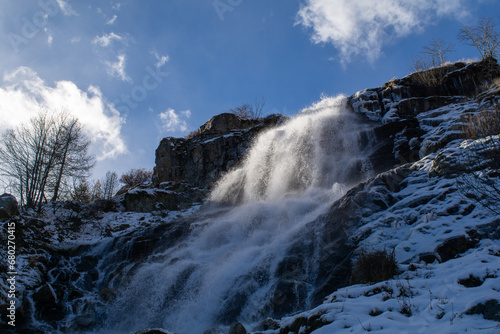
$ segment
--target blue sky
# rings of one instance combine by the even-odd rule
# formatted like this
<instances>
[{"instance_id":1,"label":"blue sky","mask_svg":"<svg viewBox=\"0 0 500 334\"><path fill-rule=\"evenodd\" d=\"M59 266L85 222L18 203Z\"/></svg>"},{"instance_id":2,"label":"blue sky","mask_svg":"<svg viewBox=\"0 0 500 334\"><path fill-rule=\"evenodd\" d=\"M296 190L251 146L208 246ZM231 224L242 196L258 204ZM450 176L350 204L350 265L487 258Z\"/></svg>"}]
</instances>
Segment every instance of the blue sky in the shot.
<instances>
[{"instance_id":1,"label":"blue sky","mask_svg":"<svg viewBox=\"0 0 500 334\"><path fill-rule=\"evenodd\" d=\"M161 138L168 136L181 137L194 130L211 117L243 102L265 98L265 114L277 112L293 115L325 95L352 94L361 89L380 86L394 77L401 77L409 73L409 60L435 37L456 43L455 52L449 56L450 60L477 57L473 48L457 41L456 36L461 26L476 23L480 17L492 17L497 21L500 5L497 0L426 0L414 1L392 0L198 0L99 1L68 0L0 0L0 131L25 121L42 109L58 110L66 109L78 116L94 140L92 151L99 158L95 173L100 178L108 169L121 173L133 168L153 168L154 152Z\"/></svg>"}]
</instances>

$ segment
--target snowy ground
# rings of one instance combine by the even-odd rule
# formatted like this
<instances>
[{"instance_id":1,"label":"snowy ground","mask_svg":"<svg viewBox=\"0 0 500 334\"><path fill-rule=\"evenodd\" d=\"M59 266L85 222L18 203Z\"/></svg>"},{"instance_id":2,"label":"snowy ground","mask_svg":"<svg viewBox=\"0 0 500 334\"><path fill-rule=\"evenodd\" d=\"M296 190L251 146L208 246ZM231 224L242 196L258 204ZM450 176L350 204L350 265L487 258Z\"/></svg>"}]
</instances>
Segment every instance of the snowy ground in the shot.
<instances>
[{"instance_id":1,"label":"snowy ground","mask_svg":"<svg viewBox=\"0 0 500 334\"><path fill-rule=\"evenodd\" d=\"M280 320L280 328L296 328L302 322L301 332L311 333L306 321L299 318L312 319L319 318L321 323L331 323L317 329L312 333L364 333L368 332L399 333L500 333L500 322L484 319L483 315L466 313L478 304L484 304L489 300L500 300L500 240L486 237L456 258L441 262L435 248L449 240L462 236L468 237L467 231L480 231L488 224L499 227L499 220L493 213L463 195L457 188L456 178L429 177L435 153L412 165L413 172L402 182L402 189L393 195L397 201L386 210L362 218L363 226L356 235L370 234L361 244L361 248L367 250L393 250L401 273L390 280L371 285L352 285L339 290L326 298L324 304L315 309ZM421 254L431 254L437 258L432 264L421 260ZM489 309L493 311L491 304L486 304Z\"/></svg>"}]
</instances>

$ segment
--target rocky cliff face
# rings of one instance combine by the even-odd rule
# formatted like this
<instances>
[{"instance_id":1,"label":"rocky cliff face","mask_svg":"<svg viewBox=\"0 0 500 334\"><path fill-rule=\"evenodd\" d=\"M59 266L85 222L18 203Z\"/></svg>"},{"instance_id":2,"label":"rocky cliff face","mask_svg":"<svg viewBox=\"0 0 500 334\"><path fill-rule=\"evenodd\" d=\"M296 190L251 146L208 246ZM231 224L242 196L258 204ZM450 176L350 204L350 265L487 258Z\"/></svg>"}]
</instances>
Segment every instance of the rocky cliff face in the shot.
<instances>
[{"instance_id":1,"label":"rocky cliff face","mask_svg":"<svg viewBox=\"0 0 500 334\"><path fill-rule=\"evenodd\" d=\"M260 120L246 120L230 113L224 113L214 117L200 127L196 135L188 139L168 137L162 140L156 151L156 166L154 170L154 182L158 184L171 181L178 182L186 182L195 187L208 188L227 170L238 163L249 146L255 135L269 127L274 126L284 121L284 116L272 115Z\"/></svg>"},{"instance_id":2,"label":"rocky cliff face","mask_svg":"<svg viewBox=\"0 0 500 334\"><path fill-rule=\"evenodd\" d=\"M195 134L188 138L164 138L160 143L155 153L156 161L152 183L136 186L120 196L125 211L148 212L163 210L172 211L186 209L203 201L206 197L215 181L219 179L221 175L240 161L256 135L268 128L284 122L285 116L271 115L262 119L249 120L240 118L233 113L224 113L213 117L199 128Z\"/></svg>"},{"instance_id":3,"label":"rocky cliff face","mask_svg":"<svg viewBox=\"0 0 500 334\"><path fill-rule=\"evenodd\" d=\"M421 72L414 73L401 79L394 79L379 88L367 89L356 93L349 98L350 104L353 110L378 123L374 130L374 140L378 143L378 147L372 155L373 164L377 173L408 162L414 162L444 146L451 141L462 137L460 129L462 123L459 118L453 129L449 129L450 124L444 124L445 117L437 117L448 112L447 106L466 106L470 108L469 102L486 103L494 104L498 97L494 94L488 93L488 88L492 86L494 79L500 77L500 68L494 58L488 58L480 62L467 64L463 63L457 63ZM462 110L463 115L475 110Z\"/></svg>"}]
</instances>

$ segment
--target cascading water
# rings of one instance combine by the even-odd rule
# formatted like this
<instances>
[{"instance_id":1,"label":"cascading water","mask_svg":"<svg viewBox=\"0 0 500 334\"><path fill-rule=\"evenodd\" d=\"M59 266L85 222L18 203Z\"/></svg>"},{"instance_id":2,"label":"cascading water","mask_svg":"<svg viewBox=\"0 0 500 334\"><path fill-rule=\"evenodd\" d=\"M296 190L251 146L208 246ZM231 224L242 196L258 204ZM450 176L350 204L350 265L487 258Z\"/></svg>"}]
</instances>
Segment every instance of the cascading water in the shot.
<instances>
[{"instance_id":1,"label":"cascading water","mask_svg":"<svg viewBox=\"0 0 500 334\"><path fill-rule=\"evenodd\" d=\"M346 98L339 97L324 99L277 128L272 129L257 137L241 166L227 173L218 183L207 204L189 220L189 234L174 246L157 252L135 270L133 276L120 289L120 295L107 311L107 328L117 332L127 332L144 328L159 327L180 333L203 333L207 330L239 321L252 326L268 317L279 316L311 306L318 263L314 259L320 232L311 223L328 209L332 202L344 194L346 187L367 176L370 168L361 145L360 133L364 130L357 116L345 108ZM299 261L293 256L292 247L311 257L308 261Z\"/></svg>"}]
</instances>

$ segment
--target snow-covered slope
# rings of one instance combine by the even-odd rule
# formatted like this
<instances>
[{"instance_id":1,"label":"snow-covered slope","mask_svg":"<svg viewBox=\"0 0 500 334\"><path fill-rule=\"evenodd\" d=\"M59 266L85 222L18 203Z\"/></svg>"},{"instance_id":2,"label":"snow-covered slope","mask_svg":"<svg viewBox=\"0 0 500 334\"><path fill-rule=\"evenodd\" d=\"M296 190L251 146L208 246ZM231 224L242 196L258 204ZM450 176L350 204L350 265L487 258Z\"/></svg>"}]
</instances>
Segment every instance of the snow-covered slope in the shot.
<instances>
[{"instance_id":1,"label":"snow-covered slope","mask_svg":"<svg viewBox=\"0 0 500 334\"><path fill-rule=\"evenodd\" d=\"M500 326L500 220L495 214L467 198L458 190L456 180L429 176L436 154L432 154L409 166L411 170L408 176L400 180L401 189L390 193L391 200L386 210L367 212L361 219L359 231L352 237L364 239L359 243L359 249L370 250L393 250L401 272L392 279L374 284L353 285L343 288L328 296L323 304L312 310L279 321L281 330L268 332L285 333L289 330L295 333L363 333L368 332L391 333L499 333ZM387 187L375 184L367 188L374 193L387 193Z\"/></svg>"}]
</instances>

